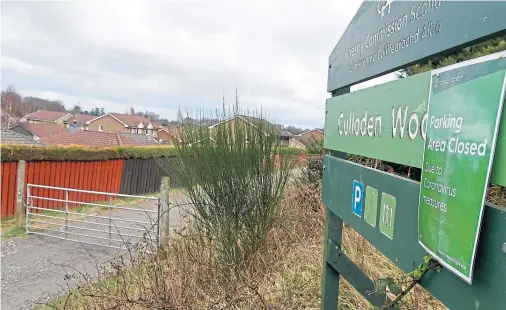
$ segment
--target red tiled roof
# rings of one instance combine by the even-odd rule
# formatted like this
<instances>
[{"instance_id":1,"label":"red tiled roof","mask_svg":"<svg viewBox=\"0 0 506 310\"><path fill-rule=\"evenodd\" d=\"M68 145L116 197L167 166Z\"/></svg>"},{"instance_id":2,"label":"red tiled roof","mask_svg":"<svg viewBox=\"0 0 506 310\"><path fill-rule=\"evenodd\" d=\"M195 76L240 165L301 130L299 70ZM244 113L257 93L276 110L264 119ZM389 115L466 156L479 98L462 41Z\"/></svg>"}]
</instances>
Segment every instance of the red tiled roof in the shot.
<instances>
[{"instance_id":1,"label":"red tiled roof","mask_svg":"<svg viewBox=\"0 0 506 310\"><path fill-rule=\"evenodd\" d=\"M80 145L98 147L127 146L138 146L143 145L130 138L117 133L112 133L82 130L58 135L41 139L40 142L50 145Z\"/></svg>"},{"instance_id":2,"label":"red tiled roof","mask_svg":"<svg viewBox=\"0 0 506 310\"><path fill-rule=\"evenodd\" d=\"M34 112L24 116L24 118L29 119L38 120L55 121L59 119L68 114L70 113L66 112L60 112L43 110L39 110L39 111Z\"/></svg>"},{"instance_id":3,"label":"red tiled roof","mask_svg":"<svg viewBox=\"0 0 506 310\"><path fill-rule=\"evenodd\" d=\"M64 126L56 124L28 123L20 123L13 127L19 126L30 132L35 135L41 138L57 135L68 132L68 129L63 127Z\"/></svg>"},{"instance_id":4,"label":"red tiled roof","mask_svg":"<svg viewBox=\"0 0 506 310\"><path fill-rule=\"evenodd\" d=\"M93 119L98 117L94 115L84 114L76 114L71 118L66 121L70 124L73 124L75 120L75 124L79 124L80 125L84 124L88 121L92 120Z\"/></svg>"}]
</instances>

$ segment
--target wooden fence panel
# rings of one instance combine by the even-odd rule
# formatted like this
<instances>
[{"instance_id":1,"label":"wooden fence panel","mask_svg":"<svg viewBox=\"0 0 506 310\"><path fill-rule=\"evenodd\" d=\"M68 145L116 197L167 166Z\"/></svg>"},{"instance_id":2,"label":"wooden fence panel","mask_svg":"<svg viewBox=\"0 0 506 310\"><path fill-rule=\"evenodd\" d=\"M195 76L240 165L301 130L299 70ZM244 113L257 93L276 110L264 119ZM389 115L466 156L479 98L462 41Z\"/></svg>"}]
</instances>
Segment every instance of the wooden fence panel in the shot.
<instances>
[{"instance_id":1,"label":"wooden fence panel","mask_svg":"<svg viewBox=\"0 0 506 310\"><path fill-rule=\"evenodd\" d=\"M95 191L130 194L144 194L158 192L162 176L167 175L171 176L171 186L175 187L179 186L176 179L161 167L158 159L119 159L100 161L36 161L26 162L25 175L25 194L26 192L26 184L34 184ZM2 174L1 178L2 186L2 202L1 217L3 218L15 215L17 174L17 162L2 162ZM85 202L102 201L108 199L107 195L73 192L69 192L68 200ZM61 199L66 199L65 191L49 189L31 188L31 195ZM37 207L56 209L65 209L65 203L38 199L32 199L32 204ZM78 204L69 203L70 208L76 207ZM166 159L169 166L172 159Z\"/></svg>"},{"instance_id":2,"label":"wooden fence panel","mask_svg":"<svg viewBox=\"0 0 506 310\"><path fill-rule=\"evenodd\" d=\"M143 166L144 160L135 160L136 167L136 171L134 179L136 184L136 188L135 192L136 194L140 194L142 193L142 189L141 186L143 175L142 177L143 170Z\"/></svg>"},{"instance_id":3,"label":"wooden fence panel","mask_svg":"<svg viewBox=\"0 0 506 310\"><path fill-rule=\"evenodd\" d=\"M118 186L121 185L121 179L122 167L120 167L120 163L124 160L111 160L111 169L112 173L111 178L110 192L119 192L119 190ZM119 182L118 181L118 177L120 177ZM118 175L118 171L119 169L119 173Z\"/></svg>"},{"instance_id":4,"label":"wooden fence panel","mask_svg":"<svg viewBox=\"0 0 506 310\"><path fill-rule=\"evenodd\" d=\"M24 179L25 187L25 193L27 193L27 184L47 185L49 186L88 190L104 192L119 193L124 178L123 174L124 164L124 160L106 160L104 161L40 161L26 162ZM18 162L2 162L1 165L1 218L3 219L7 217L14 216L16 212L17 196L17 176ZM109 198L105 195L94 194L75 192L69 192L69 200L87 202L102 201ZM35 188L31 187L31 196L39 196L60 199L65 199L66 195L64 190L59 190ZM31 199L34 206L53 209L65 209L65 203L38 199ZM69 203L69 207L76 207L78 204ZM131 176L134 181L138 176Z\"/></svg>"},{"instance_id":5,"label":"wooden fence panel","mask_svg":"<svg viewBox=\"0 0 506 310\"><path fill-rule=\"evenodd\" d=\"M133 195L140 194L154 193L159 191L162 176L171 176L171 187L179 187L181 186L171 171L167 171L162 168L158 159L152 158L150 159L127 159L123 160L122 176L121 179L120 193ZM174 165L174 159L168 158L163 159L167 165Z\"/></svg>"},{"instance_id":6,"label":"wooden fence panel","mask_svg":"<svg viewBox=\"0 0 506 310\"><path fill-rule=\"evenodd\" d=\"M71 166L73 174L72 172L71 180L69 186L69 188L78 188L78 183L80 175L80 171L81 163L79 162L72 162ZM69 194L69 198L70 196L71 200L75 201L79 200L82 196L83 195L81 193L73 192L70 193ZM70 205L73 207L74 205L75 204Z\"/></svg>"},{"instance_id":7,"label":"wooden fence panel","mask_svg":"<svg viewBox=\"0 0 506 310\"><path fill-rule=\"evenodd\" d=\"M16 204L16 195L17 173L17 162L2 162L1 166L2 180L1 214L2 218L8 217L15 216Z\"/></svg>"},{"instance_id":8,"label":"wooden fence panel","mask_svg":"<svg viewBox=\"0 0 506 310\"><path fill-rule=\"evenodd\" d=\"M81 173L83 173L85 182L85 187L84 189L89 191L92 190L92 181L91 174L87 172L90 170L93 170L93 162L89 163L87 163L83 162L82 165L81 169ZM91 193L84 193L84 197L83 202L89 202L93 199Z\"/></svg>"},{"instance_id":9,"label":"wooden fence panel","mask_svg":"<svg viewBox=\"0 0 506 310\"><path fill-rule=\"evenodd\" d=\"M139 175L139 176L141 180L141 191L142 193L146 193L150 191L148 190L147 186L147 182L151 168L149 164L150 164L150 160L148 159L146 160L142 160L143 165L142 174Z\"/></svg>"},{"instance_id":10,"label":"wooden fence panel","mask_svg":"<svg viewBox=\"0 0 506 310\"><path fill-rule=\"evenodd\" d=\"M16 212L17 196L16 198L17 192L17 173L18 163L16 162L11 162L10 165L10 183L9 187L14 190L9 190L8 204L9 206L9 213L15 216Z\"/></svg>"},{"instance_id":11,"label":"wooden fence panel","mask_svg":"<svg viewBox=\"0 0 506 310\"><path fill-rule=\"evenodd\" d=\"M41 174L40 169L36 169L36 163L34 162L30 162L31 167L33 175L32 183L30 184L40 184L41 176ZM31 188L29 193L33 196L37 196L38 192L39 194L40 189L36 188ZM41 205L37 199L32 199L31 201L32 205L37 207ZM34 212L38 212L38 210L34 210Z\"/></svg>"},{"instance_id":12,"label":"wooden fence panel","mask_svg":"<svg viewBox=\"0 0 506 310\"><path fill-rule=\"evenodd\" d=\"M2 187L1 196L2 194L1 201L1 214L2 218L8 217L7 216L7 193L9 189L9 171L7 168L10 163L6 162L2 162L1 164L2 182Z\"/></svg>"},{"instance_id":13,"label":"wooden fence panel","mask_svg":"<svg viewBox=\"0 0 506 310\"><path fill-rule=\"evenodd\" d=\"M123 174L123 168L125 164L125 162L122 158L121 160L117 160L118 164L117 171L116 169L117 177L116 182L115 192L119 192L120 191L122 172Z\"/></svg>"}]
</instances>

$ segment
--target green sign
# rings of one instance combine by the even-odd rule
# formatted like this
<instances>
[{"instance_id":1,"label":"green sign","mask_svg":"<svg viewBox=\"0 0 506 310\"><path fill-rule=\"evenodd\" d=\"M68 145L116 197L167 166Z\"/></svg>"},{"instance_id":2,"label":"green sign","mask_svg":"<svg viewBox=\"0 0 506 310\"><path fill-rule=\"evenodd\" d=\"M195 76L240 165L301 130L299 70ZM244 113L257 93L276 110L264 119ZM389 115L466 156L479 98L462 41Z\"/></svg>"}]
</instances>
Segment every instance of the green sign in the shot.
<instances>
[{"instance_id":1,"label":"green sign","mask_svg":"<svg viewBox=\"0 0 506 310\"><path fill-rule=\"evenodd\" d=\"M342 36L329 57L328 91L332 91L406 66L410 64L458 47L469 42L486 38L492 35L498 35L506 31L506 1L439 1L435 0L415 1L371 0L363 3Z\"/></svg>"},{"instance_id":2,"label":"green sign","mask_svg":"<svg viewBox=\"0 0 506 310\"><path fill-rule=\"evenodd\" d=\"M441 264L469 283L472 281L473 267L485 198L504 98L506 70L500 65L501 60L495 59L463 66L460 64L433 71L427 121L427 129L421 182L419 210L419 242L431 255L439 260Z\"/></svg>"},{"instance_id":3,"label":"green sign","mask_svg":"<svg viewBox=\"0 0 506 310\"><path fill-rule=\"evenodd\" d=\"M373 245L379 251L406 273L412 272L417 265L422 263L426 252L418 242L418 208L420 189L420 183L406 178L367 167L331 156L324 156L323 192L322 199L328 210L329 223L336 224L335 214ZM473 275L473 284L469 285L444 267L440 272L431 271L420 280L420 285L442 302L448 309L468 310L503 309L497 306L503 304L506 290L506 255L503 248L506 238L506 209L486 203L479 240L479 247ZM365 202L364 217L355 216L349 202L353 196L353 180L359 180L365 187ZM382 222L386 224L388 217L380 214L385 204L396 207L388 214L392 214L391 226L393 233L390 238L379 226ZM356 274L350 272L350 262L345 262L336 269L342 277L352 282L356 279ZM370 289L365 286L353 285L366 299L371 296ZM345 255L339 252L340 256L328 254L327 261L341 260ZM330 226L329 232L341 233L342 227ZM324 309L337 309L330 302ZM377 305L379 309L382 304Z\"/></svg>"},{"instance_id":4,"label":"green sign","mask_svg":"<svg viewBox=\"0 0 506 310\"><path fill-rule=\"evenodd\" d=\"M327 149L374 158L395 163L421 168L427 120L427 107L429 96L431 72L420 74L328 99L326 108L324 145ZM497 141L496 154L490 181L494 184L506 186L506 110L505 108ZM495 64L498 68L506 69L506 53L497 53L479 59L483 60L498 59Z\"/></svg>"}]
</instances>

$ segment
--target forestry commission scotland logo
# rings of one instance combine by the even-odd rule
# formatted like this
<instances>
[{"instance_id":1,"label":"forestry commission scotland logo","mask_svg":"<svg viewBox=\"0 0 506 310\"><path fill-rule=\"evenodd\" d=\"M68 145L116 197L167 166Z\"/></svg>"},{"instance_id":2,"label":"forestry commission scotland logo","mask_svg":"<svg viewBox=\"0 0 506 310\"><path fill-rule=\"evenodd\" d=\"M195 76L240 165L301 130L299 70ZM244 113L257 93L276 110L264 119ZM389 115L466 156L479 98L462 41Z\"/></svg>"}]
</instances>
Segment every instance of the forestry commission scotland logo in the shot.
<instances>
[{"instance_id":1,"label":"forestry commission scotland logo","mask_svg":"<svg viewBox=\"0 0 506 310\"><path fill-rule=\"evenodd\" d=\"M378 0L377 6L377 10L378 14L382 17L385 15L385 12L388 8L387 14L389 14L390 13L391 5L394 1L395 0Z\"/></svg>"}]
</instances>

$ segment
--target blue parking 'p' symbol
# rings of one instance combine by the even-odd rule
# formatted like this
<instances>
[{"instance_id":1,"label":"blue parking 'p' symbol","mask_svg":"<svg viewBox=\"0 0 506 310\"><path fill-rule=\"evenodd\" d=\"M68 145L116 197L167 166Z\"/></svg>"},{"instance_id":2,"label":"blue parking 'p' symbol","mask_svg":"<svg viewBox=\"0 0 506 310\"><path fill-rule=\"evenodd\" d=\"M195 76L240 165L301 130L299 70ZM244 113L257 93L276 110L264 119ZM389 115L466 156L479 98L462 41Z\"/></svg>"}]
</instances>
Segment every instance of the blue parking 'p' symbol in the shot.
<instances>
[{"instance_id":1,"label":"blue parking 'p' symbol","mask_svg":"<svg viewBox=\"0 0 506 310\"><path fill-rule=\"evenodd\" d=\"M352 212L358 216L361 217L363 216L363 210L364 192L364 188L363 184L357 181L354 181L353 184L352 205Z\"/></svg>"}]
</instances>

